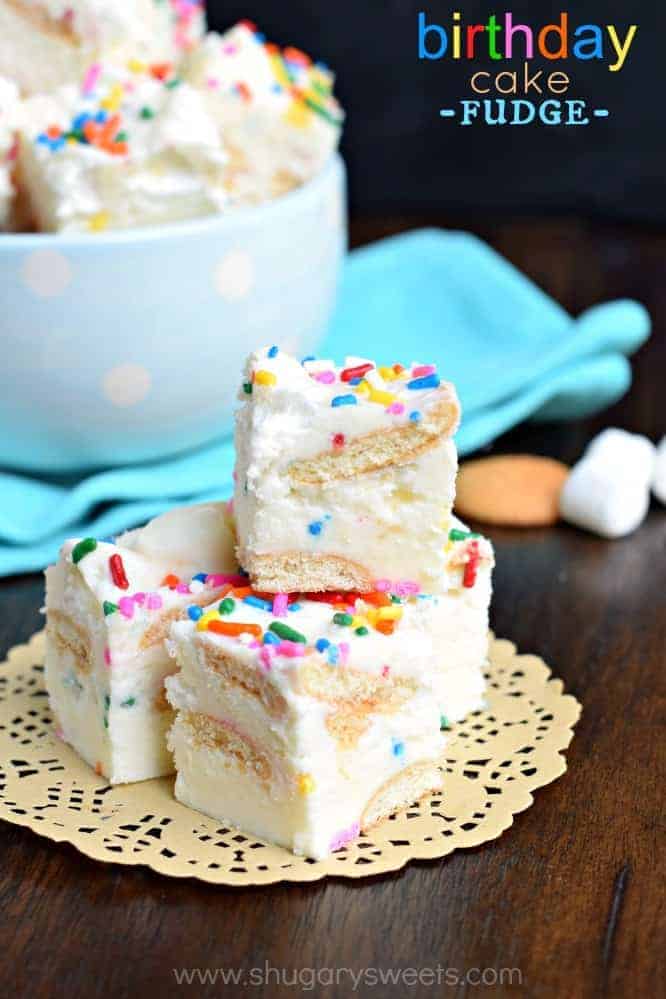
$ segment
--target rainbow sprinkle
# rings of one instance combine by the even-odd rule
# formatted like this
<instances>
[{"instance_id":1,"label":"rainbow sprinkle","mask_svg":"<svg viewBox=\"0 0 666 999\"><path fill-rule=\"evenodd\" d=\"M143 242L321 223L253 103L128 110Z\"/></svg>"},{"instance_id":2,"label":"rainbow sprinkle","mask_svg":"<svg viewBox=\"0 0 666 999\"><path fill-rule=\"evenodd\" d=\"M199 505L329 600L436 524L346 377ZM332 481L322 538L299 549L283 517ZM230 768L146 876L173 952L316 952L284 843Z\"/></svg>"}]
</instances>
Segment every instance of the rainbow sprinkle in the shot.
<instances>
[{"instance_id":1,"label":"rainbow sprinkle","mask_svg":"<svg viewBox=\"0 0 666 999\"><path fill-rule=\"evenodd\" d=\"M278 621L274 621L269 625L269 630L273 632L284 641L302 644L307 644L307 638L299 632L287 625Z\"/></svg>"},{"instance_id":2,"label":"rainbow sprinkle","mask_svg":"<svg viewBox=\"0 0 666 999\"><path fill-rule=\"evenodd\" d=\"M472 539L478 539L482 536L477 533L455 529L451 529L449 533L449 541L456 542L466 541Z\"/></svg>"},{"instance_id":3,"label":"rainbow sprinkle","mask_svg":"<svg viewBox=\"0 0 666 999\"><path fill-rule=\"evenodd\" d=\"M297 779L297 785L299 793L303 796L306 796L312 793L315 789L315 784L314 780L310 774L300 774Z\"/></svg>"},{"instance_id":4,"label":"rainbow sprinkle","mask_svg":"<svg viewBox=\"0 0 666 999\"><path fill-rule=\"evenodd\" d=\"M125 590L129 589L129 583L126 575L123 561L121 555L117 553L109 557L109 567L113 583L117 588Z\"/></svg>"},{"instance_id":5,"label":"rainbow sprinkle","mask_svg":"<svg viewBox=\"0 0 666 999\"><path fill-rule=\"evenodd\" d=\"M289 608L289 599L287 594L277 594L274 598L272 606L272 612L273 616L278 618L286 616L286 614Z\"/></svg>"},{"instance_id":6,"label":"rainbow sprinkle","mask_svg":"<svg viewBox=\"0 0 666 999\"><path fill-rule=\"evenodd\" d=\"M269 612L272 612L272 604L271 602L253 595L249 595L243 598L243 603L261 610Z\"/></svg>"},{"instance_id":7,"label":"rainbow sprinkle","mask_svg":"<svg viewBox=\"0 0 666 999\"><path fill-rule=\"evenodd\" d=\"M468 549L468 560L465 566L463 577L463 588L473 588L477 579L478 568L480 560L479 542L475 540L470 542Z\"/></svg>"},{"instance_id":8,"label":"rainbow sprinkle","mask_svg":"<svg viewBox=\"0 0 666 999\"><path fill-rule=\"evenodd\" d=\"M132 619L135 611L135 600L131 597L127 596L120 599L118 603L118 608L122 616L128 619Z\"/></svg>"},{"instance_id":9,"label":"rainbow sprinkle","mask_svg":"<svg viewBox=\"0 0 666 999\"><path fill-rule=\"evenodd\" d=\"M334 397L331 402L331 407L336 408L344 406L357 405L358 402L357 397L351 394L347 394Z\"/></svg>"},{"instance_id":10,"label":"rainbow sprinkle","mask_svg":"<svg viewBox=\"0 0 666 999\"><path fill-rule=\"evenodd\" d=\"M303 643L285 640L279 643L275 648L277 654L289 658L303 658L307 652Z\"/></svg>"},{"instance_id":11,"label":"rainbow sprinkle","mask_svg":"<svg viewBox=\"0 0 666 999\"><path fill-rule=\"evenodd\" d=\"M418 377L413 379L406 384L409 390L420 390L440 387L440 378L435 374L430 374L424 377Z\"/></svg>"},{"instance_id":12,"label":"rainbow sprinkle","mask_svg":"<svg viewBox=\"0 0 666 999\"><path fill-rule=\"evenodd\" d=\"M74 546L71 554L72 562L77 565L85 556L96 550L97 546L97 541L93 538L89 537L83 539Z\"/></svg>"}]
</instances>

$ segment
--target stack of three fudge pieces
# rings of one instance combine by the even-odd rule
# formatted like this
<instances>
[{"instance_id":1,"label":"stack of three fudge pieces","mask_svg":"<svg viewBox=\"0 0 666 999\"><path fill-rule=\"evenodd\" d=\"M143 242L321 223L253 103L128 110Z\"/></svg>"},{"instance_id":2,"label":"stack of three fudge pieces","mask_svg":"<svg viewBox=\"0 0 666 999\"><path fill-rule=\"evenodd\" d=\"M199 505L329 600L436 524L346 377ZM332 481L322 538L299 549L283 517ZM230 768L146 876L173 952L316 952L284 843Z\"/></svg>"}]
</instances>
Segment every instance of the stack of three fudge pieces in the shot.
<instances>
[{"instance_id":1,"label":"stack of three fudge pieces","mask_svg":"<svg viewBox=\"0 0 666 999\"><path fill-rule=\"evenodd\" d=\"M47 570L47 685L59 735L113 784L176 773L175 795L182 803L257 837L318 860L349 843L381 819L444 787L442 763L448 724L483 706L493 552L488 540L467 530L452 514L458 456L452 439L461 417L455 390L429 365L379 367L363 358L348 358L342 369L323 359L298 361L274 346L251 354L244 373L236 429L237 458L233 504L209 504L175 510L110 542L87 538L66 542L57 565Z\"/></svg>"}]
</instances>

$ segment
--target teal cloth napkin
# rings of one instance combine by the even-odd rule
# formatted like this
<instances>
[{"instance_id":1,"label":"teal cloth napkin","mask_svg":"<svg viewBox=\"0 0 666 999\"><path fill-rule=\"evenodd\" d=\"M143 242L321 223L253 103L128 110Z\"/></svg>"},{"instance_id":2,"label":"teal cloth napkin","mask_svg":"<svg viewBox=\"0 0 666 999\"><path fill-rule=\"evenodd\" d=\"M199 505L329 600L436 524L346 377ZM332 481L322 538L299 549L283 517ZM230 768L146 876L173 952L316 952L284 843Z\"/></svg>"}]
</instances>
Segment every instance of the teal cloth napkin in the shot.
<instances>
[{"instance_id":1,"label":"teal cloth napkin","mask_svg":"<svg viewBox=\"0 0 666 999\"><path fill-rule=\"evenodd\" d=\"M575 319L486 244L466 233L423 230L385 240L351 254L346 265L337 312L319 355L342 359L345 354L368 356L385 363L416 360L437 363L447 380L455 381L463 406L463 423L456 440L461 454L476 450L524 419L563 420L580 418L608 406L626 392L632 380L628 356L649 337L650 319L640 303L624 300L596 306ZM0 576L40 569L53 560L64 537L80 535L108 536L147 520L174 505L227 497L231 491L234 446L228 438L197 452L152 464L105 471L65 485L0 471Z\"/></svg>"}]
</instances>

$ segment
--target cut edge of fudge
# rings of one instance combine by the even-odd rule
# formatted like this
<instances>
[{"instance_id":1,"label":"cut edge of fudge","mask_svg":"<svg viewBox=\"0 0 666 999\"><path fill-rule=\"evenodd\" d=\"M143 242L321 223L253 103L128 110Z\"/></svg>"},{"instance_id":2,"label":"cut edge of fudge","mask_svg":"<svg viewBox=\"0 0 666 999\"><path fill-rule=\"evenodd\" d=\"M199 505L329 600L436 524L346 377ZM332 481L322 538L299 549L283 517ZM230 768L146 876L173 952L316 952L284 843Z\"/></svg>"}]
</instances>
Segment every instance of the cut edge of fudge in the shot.
<instances>
[{"instance_id":1,"label":"cut edge of fudge","mask_svg":"<svg viewBox=\"0 0 666 999\"><path fill-rule=\"evenodd\" d=\"M326 847L315 849L297 841L304 835L298 831L296 798L277 803L271 797L270 791L273 769L267 756L240 735L209 717L177 710L176 720L169 734L169 746L176 760L175 797L183 804L237 828L249 836L255 836L316 860L321 860L379 824L382 820L444 789L444 776L440 758L418 760L383 782L369 797L358 820L331 837ZM273 818L275 824L272 829L248 828L252 823L240 822L224 808L224 801L232 801L235 807L240 800L251 808Z\"/></svg>"},{"instance_id":2,"label":"cut edge of fudge","mask_svg":"<svg viewBox=\"0 0 666 999\"><path fill-rule=\"evenodd\" d=\"M228 588L222 581L227 573L236 574L232 535L224 503L182 508L162 515L144 527L120 536L115 543L75 538L63 544L58 562L46 571L46 685L57 734L110 783L129 783L173 773L173 762L165 744L174 715L165 697L164 680L175 668L164 643L174 621L188 616L188 608L207 606ZM187 552L203 562L194 569ZM213 573L205 578L203 568Z\"/></svg>"},{"instance_id":3,"label":"cut edge of fudge","mask_svg":"<svg viewBox=\"0 0 666 999\"><path fill-rule=\"evenodd\" d=\"M231 651L219 647L218 638L187 624L174 626L172 638L180 672L167 680L167 696L177 715L168 740L175 757L177 776L175 792L179 801L243 831L320 860L387 816L444 786L441 767L446 742L425 673L420 678L385 674L380 665L374 671L324 666L313 648L308 656L271 669L243 660L252 652L240 639Z\"/></svg>"}]
</instances>

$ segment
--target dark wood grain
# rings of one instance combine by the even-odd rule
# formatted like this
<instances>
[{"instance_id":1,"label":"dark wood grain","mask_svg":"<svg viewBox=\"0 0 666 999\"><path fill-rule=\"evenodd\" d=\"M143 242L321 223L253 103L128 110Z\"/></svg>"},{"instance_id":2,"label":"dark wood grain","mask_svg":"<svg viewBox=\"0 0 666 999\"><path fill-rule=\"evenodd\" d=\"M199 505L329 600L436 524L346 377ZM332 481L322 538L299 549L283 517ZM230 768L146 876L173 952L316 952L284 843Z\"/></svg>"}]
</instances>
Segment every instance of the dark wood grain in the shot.
<instances>
[{"instance_id":1,"label":"dark wood grain","mask_svg":"<svg viewBox=\"0 0 666 999\"><path fill-rule=\"evenodd\" d=\"M543 997L657 996L666 980L663 958L664 915L662 790L664 785L664 677L666 673L666 514L655 506L646 525L632 538L610 544L566 527L545 531L491 530L498 557L493 623L497 632L545 658L584 705L584 713L568 755L569 774L536 794L536 802L500 840L441 862L413 864L401 873L355 884L340 881L256 890L232 890L163 878L149 871L98 864L15 826L0 825L3 847L0 894L3 927L2 994L42 996L233 995L277 996L298 993L302 987L277 986L276 974L302 969L301 986L309 986L307 968L338 977L339 984L314 986L313 995L353 996L353 981L343 969L520 969L523 983L493 991ZM486 223L475 228L575 313L605 298L629 295L643 300L655 318L655 336L636 358L633 391L609 412L578 425L521 427L496 443L494 450L527 450L575 460L593 432L609 422L656 437L666 432L666 237L657 233L569 221ZM40 625L41 580L36 576L5 581L0 588L0 654ZM266 969L272 968L267 986L176 985L172 968ZM429 984L427 973L417 987L360 984L356 995L396 996L461 995L484 991L468 985ZM414 219L359 223L352 234L357 244L414 224Z\"/></svg>"}]
</instances>

